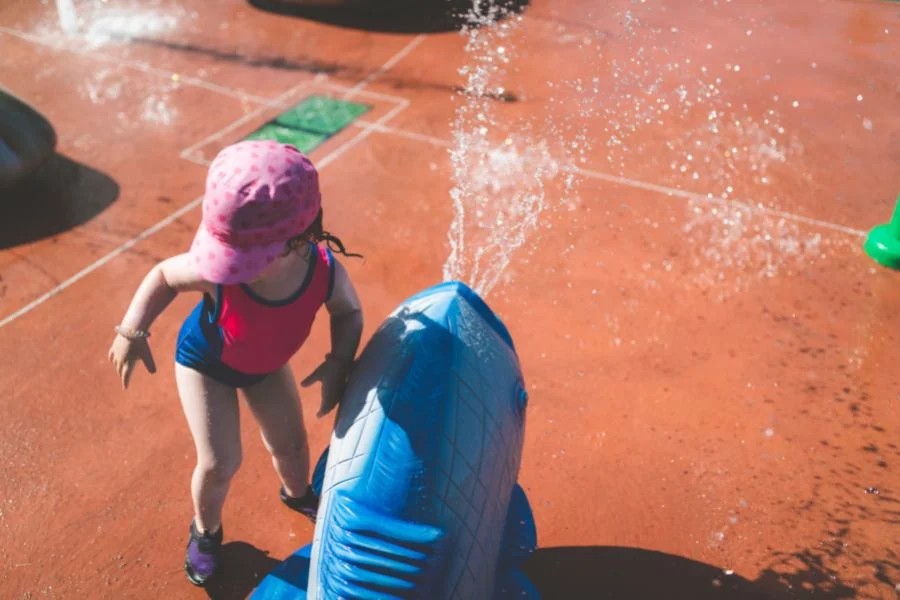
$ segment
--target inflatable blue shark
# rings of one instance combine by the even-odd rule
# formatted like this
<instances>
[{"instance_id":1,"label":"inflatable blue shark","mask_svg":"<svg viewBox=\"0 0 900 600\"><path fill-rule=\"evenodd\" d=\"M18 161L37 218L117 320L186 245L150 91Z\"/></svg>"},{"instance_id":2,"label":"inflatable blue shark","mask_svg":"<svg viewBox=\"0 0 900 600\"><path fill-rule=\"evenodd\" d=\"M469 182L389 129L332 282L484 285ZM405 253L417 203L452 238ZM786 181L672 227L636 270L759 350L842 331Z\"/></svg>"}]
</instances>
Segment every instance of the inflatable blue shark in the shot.
<instances>
[{"instance_id":1,"label":"inflatable blue shark","mask_svg":"<svg viewBox=\"0 0 900 600\"><path fill-rule=\"evenodd\" d=\"M522 453L527 395L513 341L504 325L476 293L459 282L435 285L407 300L382 324L363 351L339 410L331 442L315 471L313 485L321 499L313 542L287 559L261 582L252 600L351 599L494 600L539 598L539 594L520 568L536 547L535 523L524 491L516 484Z\"/></svg>"}]
</instances>

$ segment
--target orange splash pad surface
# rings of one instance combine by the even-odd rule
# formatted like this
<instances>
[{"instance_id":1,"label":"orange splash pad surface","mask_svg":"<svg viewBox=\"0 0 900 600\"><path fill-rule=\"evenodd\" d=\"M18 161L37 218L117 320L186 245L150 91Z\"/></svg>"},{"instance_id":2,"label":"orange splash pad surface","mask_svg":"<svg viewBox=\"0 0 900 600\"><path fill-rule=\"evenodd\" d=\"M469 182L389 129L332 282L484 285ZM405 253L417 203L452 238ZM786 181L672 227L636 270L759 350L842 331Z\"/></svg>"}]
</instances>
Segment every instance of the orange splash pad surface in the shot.
<instances>
[{"instance_id":1,"label":"orange splash pad surface","mask_svg":"<svg viewBox=\"0 0 900 600\"><path fill-rule=\"evenodd\" d=\"M535 1L484 49L465 50L467 38L455 32L379 32L271 14L241 2L74 3L75 24L53 5L13 0L0 7L0 82L48 116L60 135L54 175L2 201L0 248L0 585L8 598L243 598L280 559L311 540L312 527L278 504L277 480L251 418L244 423L244 462L226 505L225 578L206 592L189 586L180 567L191 510L189 483L195 452L175 391L171 360L178 327L197 298L180 298L156 323L152 340L161 371L153 378L140 371L125 394L105 358L112 331L142 277L156 261L187 249L198 220L206 164L222 146L246 136L311 96L366 105L366 112L317 142L310 154L321 170L328 226L368 260L347 262L367 311L366 337L401 300L441 279L453 210L450 193L456 182L510 171L456 174L450 151L459 148L456 111L467 102L460 68L506 48L502 90L472 102L490 112L488 138L513 137L512 165L535 140L551 140L538 178L530 162L501 182L499 194L539 188L544 208L487 297L517 341L531 397L521 481L533 503L541 547L528 572L548 598L894 598L900 579L900 505L898 388L900 285L897 274L876 266L860 249L868 228L889 219L900 180L900 61L898 5L890 2L650 2ZM323 319L293 364L305 376L327 347L327 323ZM327 444L331 422L315 421L316 389L303 397L313 455Z\"/></svg>"}]
</instances>

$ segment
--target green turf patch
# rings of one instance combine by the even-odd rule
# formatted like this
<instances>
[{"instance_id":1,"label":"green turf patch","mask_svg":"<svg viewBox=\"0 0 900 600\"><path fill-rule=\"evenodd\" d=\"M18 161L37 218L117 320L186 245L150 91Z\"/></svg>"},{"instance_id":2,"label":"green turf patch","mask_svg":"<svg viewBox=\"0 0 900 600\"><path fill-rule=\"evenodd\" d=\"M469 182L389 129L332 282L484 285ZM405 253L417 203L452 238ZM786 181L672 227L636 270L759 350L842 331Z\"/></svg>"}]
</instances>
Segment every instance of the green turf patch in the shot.
<instances>
[{"instance_id":1,"label":"green turf patch","mask_svg":"<svg viewBox=\"0 0 900 600\"><path fill-rule=\"evenodd\" d=\"M275 122L269 122L245 138L251 140L274 140L280 143L295 145L302 153L308 153L327 139L327 136L306 131L283 126Z\"/></svg>"},{"instance_id":2,"label":"green turf patch","mask_svg":"<svg viewBox=\"0 0 900 600\"><path fill-rule=\"evenodd\" d=\"M329 136L336 134L357 118L368 111L370 107L366 105L344 101L322 96L313 96L282 114L275 120L281 125L298 128Z\"/></svg>"},{"instance_id":3,"label":"green turf patch","mask_svg":"<svg viewBox=\"0 0 900 600\"><path fill-rule=\"evenodd\" d=\"M249 135L246 139L258 140L269 139L294 145L304 153L308 153L325 141L345 128L360 116L369 111L371 107L367 105L345 101L323 96L311 96L295 106L287 110Z\"/></svg>"}]
</instances>

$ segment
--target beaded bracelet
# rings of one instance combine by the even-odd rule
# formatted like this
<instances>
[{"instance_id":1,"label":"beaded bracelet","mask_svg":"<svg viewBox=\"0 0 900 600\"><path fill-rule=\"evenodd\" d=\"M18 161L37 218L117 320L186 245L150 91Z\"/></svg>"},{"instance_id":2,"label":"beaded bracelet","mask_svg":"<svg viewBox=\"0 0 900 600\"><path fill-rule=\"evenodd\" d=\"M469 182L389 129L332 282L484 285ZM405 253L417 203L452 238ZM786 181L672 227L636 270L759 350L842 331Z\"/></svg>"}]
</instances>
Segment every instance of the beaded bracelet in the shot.
<instances>
[{"instance_id":1,"label":"beaded bracelet","mask_svg":"<svg viewBox=\"0 0 900 600\"><path fill-rule=\"evenodd\" d=\"M131 340L140 339L145 339L150 337L150 332L145 330L141 330L133 329L126 328L118 324L115 328L116 333L127 339Z\"/></svg>"}]
</instances>

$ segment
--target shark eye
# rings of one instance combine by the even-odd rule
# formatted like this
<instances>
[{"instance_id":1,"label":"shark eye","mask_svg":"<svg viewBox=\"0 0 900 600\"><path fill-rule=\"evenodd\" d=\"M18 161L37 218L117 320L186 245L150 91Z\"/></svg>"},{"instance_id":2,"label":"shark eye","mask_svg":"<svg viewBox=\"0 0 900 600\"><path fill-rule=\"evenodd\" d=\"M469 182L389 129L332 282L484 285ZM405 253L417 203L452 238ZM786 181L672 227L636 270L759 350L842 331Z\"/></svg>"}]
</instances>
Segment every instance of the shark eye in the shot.
<instances>
[{"instance_id":1,"label":"shark eye","mask_svg":"<svg viewBox=\"0 0 900 600\"><path fill-rule=\"evenodd\" d=\"M523 414L528 402L528 394L524 386L524 382L518 381L515 388L514 397L514 406L517 414Z\"/></svg>"}]
</instances>

